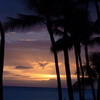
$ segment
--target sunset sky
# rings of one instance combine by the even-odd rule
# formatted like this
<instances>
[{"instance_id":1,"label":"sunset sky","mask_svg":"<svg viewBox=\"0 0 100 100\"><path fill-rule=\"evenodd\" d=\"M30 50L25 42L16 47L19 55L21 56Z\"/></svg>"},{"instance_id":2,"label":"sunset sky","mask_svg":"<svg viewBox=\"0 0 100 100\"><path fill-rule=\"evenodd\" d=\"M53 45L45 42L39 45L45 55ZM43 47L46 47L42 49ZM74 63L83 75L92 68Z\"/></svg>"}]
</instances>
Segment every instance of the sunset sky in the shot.
<instances>
[{"instance_id":1,"label":"sunset sky","mask_svg":"<svg viewBox=\"0 0 100 100\"><path fill-rule=\"evenodd\" d=\"M43 87L57 87L56 78L56 74L54 60L53 55L50 50L50 47L51 45L49 36L45 26L43 25L41 26L37 26L32 29L29 30L19 31L16 30L9 32L6 33L5 55L4 68L4 74L3 81L4 85L11 86L24 86ZM0 19L3 23L5 20L5 19L7 16L12 17L16 17L18 13L25 14L29 14L29 13L25 11L23 6L21 6L21 3L16 0L0 0ZM66 87L64 62L63 59L63 52L59 53L59 64L62 82L62 86L65 87ZM72 77L72 81L74 82L76 78L75 73L75 67L74 54L72 50L69 55L70 57L70 65ZM95 10L91 10L95 13L92 13L92 19L95 20L96 16ZM92 8L90 5L90 9ZM82 54L83 56L83 53Z\"/></svg>"}]
</instances>

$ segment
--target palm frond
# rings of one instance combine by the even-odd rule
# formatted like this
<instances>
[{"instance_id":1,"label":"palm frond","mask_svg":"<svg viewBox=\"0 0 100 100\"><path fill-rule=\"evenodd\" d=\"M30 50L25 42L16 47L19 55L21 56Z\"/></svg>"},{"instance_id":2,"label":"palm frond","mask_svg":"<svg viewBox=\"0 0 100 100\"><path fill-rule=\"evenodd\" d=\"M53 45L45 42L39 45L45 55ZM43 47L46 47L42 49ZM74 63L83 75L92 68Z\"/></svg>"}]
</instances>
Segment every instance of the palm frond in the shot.
<instances>
[{"instance_id":1,"label":"palm frond","mask_svg":"<svg viewBox=\"0 0 100 100\"><path fill-rule=\"evenodd\" d=\"M37 13L41 14L50 13L51 8L53 3L55 0L20 0L27 10L34 12L35 11Z\"/></svg>"},{"instance_id":2,"label":"palm frond","mask_svg":"<svg viewBox=\"0 0 100 100\"><path fill-rule=\"evenodd\" d=\"M89 56L88 54L89 60L89 65L90 63L89 68L91 75L92 78L97 80L98 78L99 73L100 61L100 52L89 52ZM83 67L84 75L87 76L88 76L87 64L84 62L84 65L81 67ZM81 71L80 72L81 74ZM76 73L77 75L77 72Z\"/></svg>"},{"instance_id":3,"label":"palm frond","mask_svg":"<svg viewBox=\"0 0 100 100\"><path fill-rule=\"evenodd\" d=\"M34 15L26 15L20 14L19 13L18 18L7 17L6 21L3 23L4 29L4 30L8 31L7 30L22 29L26 29L34 26L35 25L39 24L40 26L42 22L43 23L44 23L44 19L41 17Z\"/></svg>"},{"instance_id":4,"label":"palm frond","mask_svg":"<svg viewBox=\"0 0 100 100\"><path fill-rule=\"evenodd\" d=\"M89 55L89 60L91 61L95 61L98 62L96 61L100 62L100 61L97 60L100 60L100 52L96 51L97 52L90 52Z\"/></svg>"},{"instance_id":5,"label":"palm frond","mask_svg":"<svg viewBox=\"0 0 100 100\"><path fill-rule=\"evenodd\" d=\"M97 78L97 74L94 69L91 63L90 62L91 66L90 64L89 68L91 75L91 77L96 79ZM84 73L87 77L89 74L87 73L89 73L87 69L87 65L85 64L83 68Z\"/></svg>"},{"instance_id":6,"label":"palm frond","mask_svg":"<svg viewBox=\"0 0 100 100\"><path fill-rule=\"evenodd\" d=\"M91 83L90 84L90 79L88 78L84 78L84 85L85 89L90 87ZM73 87L74 92L77 92L78 90L78 86L79 88L77 80L73 85L72 87ZM93 83L95 83L97 81L94 79L92 79ZM82 85L82 77L80 80L80 81Z\"/></svg>"},{"instance_id":7,"label":"palm frond","mask_svg":"<svg viewBox=\"0 0 100 100\"><path fill-rule=\"evenodd\" d=\"M62 27L63 28L64 27L64 23L65 21L63 17L53 20L54 26L57 27Z\"/></svg>"},{"instance_id":8,"label":"palm frond","mask_svg":"<svg viewBox=\"0 0 100 100\"><path fill-rule=\"evenodd\" d=\"M96 34L100 34L100 19L98 19L94 22L93 23L91 27L91 31L93 31L95 35Z\"/></svg>"},{"instance_id":9,"label":"palm frond","mask_svg":"<svg viewBox=\"0 0 100 100\"><path fill-rule=\"evenodd\" d=\"M55 44L56 46L57 53L58 52L65 50L64 49L65 44L66 44L66 45L70 51L73 47L73 42L69 36L69 39L67 39L67 43L66 43L64 43L64 39L62 38L58 39ZM51 51L52 52L53 52L53 48L52 45L50 49Z\"/></svg>"},{"instance_id":10,"label":"palm frond","mask_svg":"<svg viewBox=\"0 0 100 100\"><path fill-rule=\"evenodd\" d=\"M99 71L100 63L100 52L90 52L89 55L89 60L90 62L93 67L93 69L95 72L96 73L99 75L100 75Z\"/></svg>"},{"instance_id":11,"label":"palm frond","mask_svg":"<svg viewBox=\"0 0 100 100\"><path fill-rule=\"evenodd\" d=\"M56 43L55 42L57 52L59 52L63 50L64 48L64 43L63 45L64 41L62 37L61 39L57 40ZM50 51L53 52L53 47L51 45Z\"/></svg>"},{"instance_id":12,"label":"palm frond","mask_svg":"<svg viewBox=\"0 0 100 100\"><path fill-rule=\"evenodd\" d=\"M55 28L54 29L53 31L54 35L58 36L56 35L60 36L63 36L64 33L59 29Z\"/></svg>"},{"instance_id":13,"label":"palm frond","mask_svg":"<svg viewBox=\"0 0 100 100\"><path fill-rule=\"evenodd\" d=\"M100 37L95 37L89 41L88 42L89 47L94 47L94 45L99 45L100 47Z\"/></svg>"},{"instance_id":14,"label":"palm frond","mask_svg":"<svg viewBox=\"0 0 100 100\"><path fill-rule=\"evenodd\" d=\"M25 8L27 10L33 11L37 10L37 8L39 4L37 3L39 3L38 0L17 0L22 3L22 4Z\"/></svg>"},{"instance_id":15,"label":"palm frond","mask_svg":"<svg viewBox=\"0 0 100 100\"><path fill-rule=\"evenodd\" d=\"M96 35L100 34L100 27L97 23L96 21L94 22L93 22L91 27L90 30L95 36L96 33Z\"/></svg>"},{"instance_id":16,"label":"palm frond","mask_svg":"<svg viewBox=\"0 0 100 100\"><path fill-rule=\"evenodd\" d=\"M94 68L96 67L94 66L93 68L93 65L90 61L89 59L90 64L89 68L91 75L91 76L93 79L97 79L98 75ZM89 73L87 69L87 65L84 61L84 64L82 66L84 74L84 76L88 76L89 74L87 73ZM82 75L81 68L80 69L80 75ZM74 73L77 74L77 71Z\"/></svg>"}]
</instances>

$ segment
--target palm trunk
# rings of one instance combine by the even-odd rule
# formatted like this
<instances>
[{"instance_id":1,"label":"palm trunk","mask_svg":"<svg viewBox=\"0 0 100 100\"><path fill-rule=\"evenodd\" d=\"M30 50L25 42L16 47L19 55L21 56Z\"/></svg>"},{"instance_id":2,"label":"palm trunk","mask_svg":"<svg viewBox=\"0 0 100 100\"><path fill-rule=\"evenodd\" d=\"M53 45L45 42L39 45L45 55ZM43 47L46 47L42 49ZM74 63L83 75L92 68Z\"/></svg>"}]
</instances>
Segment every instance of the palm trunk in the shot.
<instances>
[{"instance_id":1,"label":"palm trunk","mask_svg":"<svg viewBox=\"0 0 100 100\"><path fill-rule=\"evenodd\" d=\"M69 100L74 100L72 86L71 77L70 68L69 61L68 52L68 48L66 48L68 47L64 48L64 56L65 64L66 78L67 78L66 81L67 79L67 84L68 90Z\"/></svg>"},{"instance_id":2,"label":"palm trunk","mask_svg":"<svg viewBox=\"0 0 100 100\"><path fill-rule=\"evenodd\" d=\"M56 52L54 44L55 44L54 39L53 41L53 36L51 34L50 38L51 37L53 49L54 51L54 56L56 69L57 79L58 86L57 89L58 87L59 100L62 100L62 95L61 84L60 75L58 62L57 52Z\"/></svg>"},{"instance_id":3,"label":"palm trunk","mask_svg":"<svg viewBox=\"0 0 100 100\"><path fill-rule=\"evenodd\" d=\"M83 100L85 99L85 95L84 86L84 73L82 65L81 54L81 48L79 44L79 48L77 49L79 49L78 54L80 66L81 71L82 75L82 94Z\"/></svg>"},{"instance_id":4,"label":"palm trunk","mask_svg":"<svg viewBox=\"0 0 100 100\"><path fill-rule=\"evenodd\" d=\"M71 75L69 61L68 49L67 44L67 21L68 19L67 18L68 16L66 12L65 11L64 17L65 15L64 29L64 44L63 42L64 46L64 55L65 69L66 74L67 86L68 90L69 100L74 100L73 91L72 86ZM67 5L67 2L65 2L66 4L64 5Z\"/></svg>"},{"instance_id":5,"label":"palm trunk","mask_svg":"<svg viewBox=\"0 0 100 100\"><path fill-rule=\"evenodd\" d=\"M100 69L98 69L99 75L98 79L98 83L97 94L97 100L100 100Z\"/></svg>"},{"instance_id":6,"label":"palm trunk","mask_svg":"<svg viewBox=\"0 0 100 100\"><path fill-rule=\"evenodd\" d=\"M87 66L87 70L89 75L89 79L91 84L92 93L93 97L93 100L96 100L95 91L94 92L94 87L92 79L90 70L89 66L88 53L88 48L86 42L85 44L85 54Z\"/></svg>"},{"instance_id":7,"label":"palm trunk","mask_svg":"<svg viewBox=\"0 0 100 100\"><path fill-rule=\"evenodd\" d=\"M65 25L64 32L64 56L65 66L66 78L67 82L67 86L68 90L69 100L74 100L73 92L72 87L71 75L70 70L69 59L68 52L68 48L66 42L67 44L67 29Z\"/></svg>"},{"instance_id":8,"label":"palm trunk","mask_svg":"<svg viewBox=\"0 0 100 100\"><path fill-rule=\"evenodd\" d=\"M81 87L80 76L79 68L78 59L77 47L75 43L74 46L75 54L76 66L77 74L78 84L79 94L80 100L83 100L82 95Z\"/></svg>"},{"instance_id":9,"label":"palm trunk","mask_svg":"<svg viewBox=\"0 0 100 100\"><path fill-rule=\"evenodd\" d=\"M58 58L56 50L55 41L53 35L52 28L52 24L50 19L48 19L47 27L50 37L53 49L55 62L56 71L57 79L58 87L57 85L58 91L59 100L62 100L62 95L61 84L60 75L58 62Z\"/></svg>"},{"instance_id":10,"label":"palm trunk","mask_svg":"<svg viewBox=\"0 0 100 100\"><path fill-rule=\"evenodd\" d=\"M100 95L99 97L100 91L100 76L99 74L98 82L97 95L97 100L100 100ZM99 6L97 0L94 0L96 8L97 14L98 19L100 16L100 15L99 12L100 14L99 10ZM100 72L100 71L99 70L99 72Z\"/></svg>"},{"instance_id":11,"label":"palm trunk","mask_svg":"<svg viewBox=\"0 0 100 100\"><path fill-rule=\"evenodd\" d=\"M100 100L100 75L99 73L98 84L97 95L97 100Z\"/></svg>"},{"instance_id":12,"label":"palm trunk","mask_svg":"<svg viewBox=\"0 0 100 100\"><path fill-rule=\"evenodd\" d=\"M52 35L50 33L50 37L51 39L54 52L54 56L56 69L57 79L58 86L57 89L58 87L59 100L62 100L62 96L61 85L60 74L59 70L58 61L57 53L55 47L54 43L55 45L55 43Z\"/></svg>"},{"instance_id":13,"label":"palm trunk","mask_svg":"<svg viewBox=\"0 0 100 100\"><path fill-rule=\"evenodd\" d=\"M1 42L0 55L0 94L1 92L0 100L3 100L3 73L4 59L4 49L5 41L5 37L4 30L3 30L1 22L0 21L0 26L1 38Z\"/></svg>"}]
</instances>

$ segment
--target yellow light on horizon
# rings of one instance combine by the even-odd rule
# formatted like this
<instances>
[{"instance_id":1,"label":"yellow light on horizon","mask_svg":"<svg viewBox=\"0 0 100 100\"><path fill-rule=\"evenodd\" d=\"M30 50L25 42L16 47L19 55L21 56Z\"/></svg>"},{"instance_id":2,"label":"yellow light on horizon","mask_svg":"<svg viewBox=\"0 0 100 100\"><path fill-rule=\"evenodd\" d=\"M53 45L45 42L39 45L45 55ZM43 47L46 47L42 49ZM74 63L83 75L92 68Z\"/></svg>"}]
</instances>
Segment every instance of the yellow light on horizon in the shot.
<instances>
[{"instance_id":1,"label":"yellow light on horizon","mask_svg":"<svg viewBox=\"0 0 100 100\"><path fill-rule=\"evenodd\" d=\"M56 78L56 75L45 75L44 77L52 78Z\"/></svg>"}]
</instances>

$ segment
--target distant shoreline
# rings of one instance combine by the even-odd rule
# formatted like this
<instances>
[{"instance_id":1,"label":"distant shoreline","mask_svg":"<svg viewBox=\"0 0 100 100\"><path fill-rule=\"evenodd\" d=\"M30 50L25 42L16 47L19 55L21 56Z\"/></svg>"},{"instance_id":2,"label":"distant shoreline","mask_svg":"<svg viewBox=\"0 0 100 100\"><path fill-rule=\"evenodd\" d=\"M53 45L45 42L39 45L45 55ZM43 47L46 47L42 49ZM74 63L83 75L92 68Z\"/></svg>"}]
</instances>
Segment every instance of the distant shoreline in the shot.
<instances>
[{"instance_id":1,"label":"distant shoreline","mask_svg":"<svg viewBox=\"0 0 100 100\"><path fill-rule=\"evenodd\" d=\"M19 88L38 88L36 89L41 88L42 89L43 88L47 89L45 88L50 89L58 89L55 87L34 87L22 86L4 86L2 87L6 87ZM84 89L87 90L92 90L88 88L89 89ZM68 89L66 88L61 88L64 89ZM97 90L96 88L95 90Z\"/></svg>"},{"instance_id":2,"label":"distant shoreline","mask_svg":"<svg viewBox=\"0 0 100 100\"><path fill-rule=\"evenodd\" d=\"M34 87L22 86L2 86L5 87L13 87L26 88L49 88L54 89L52 88L57 89L56 87ZM64 89L68 89L66 88L61 88Z\"/></svg>"}]
</instances>

